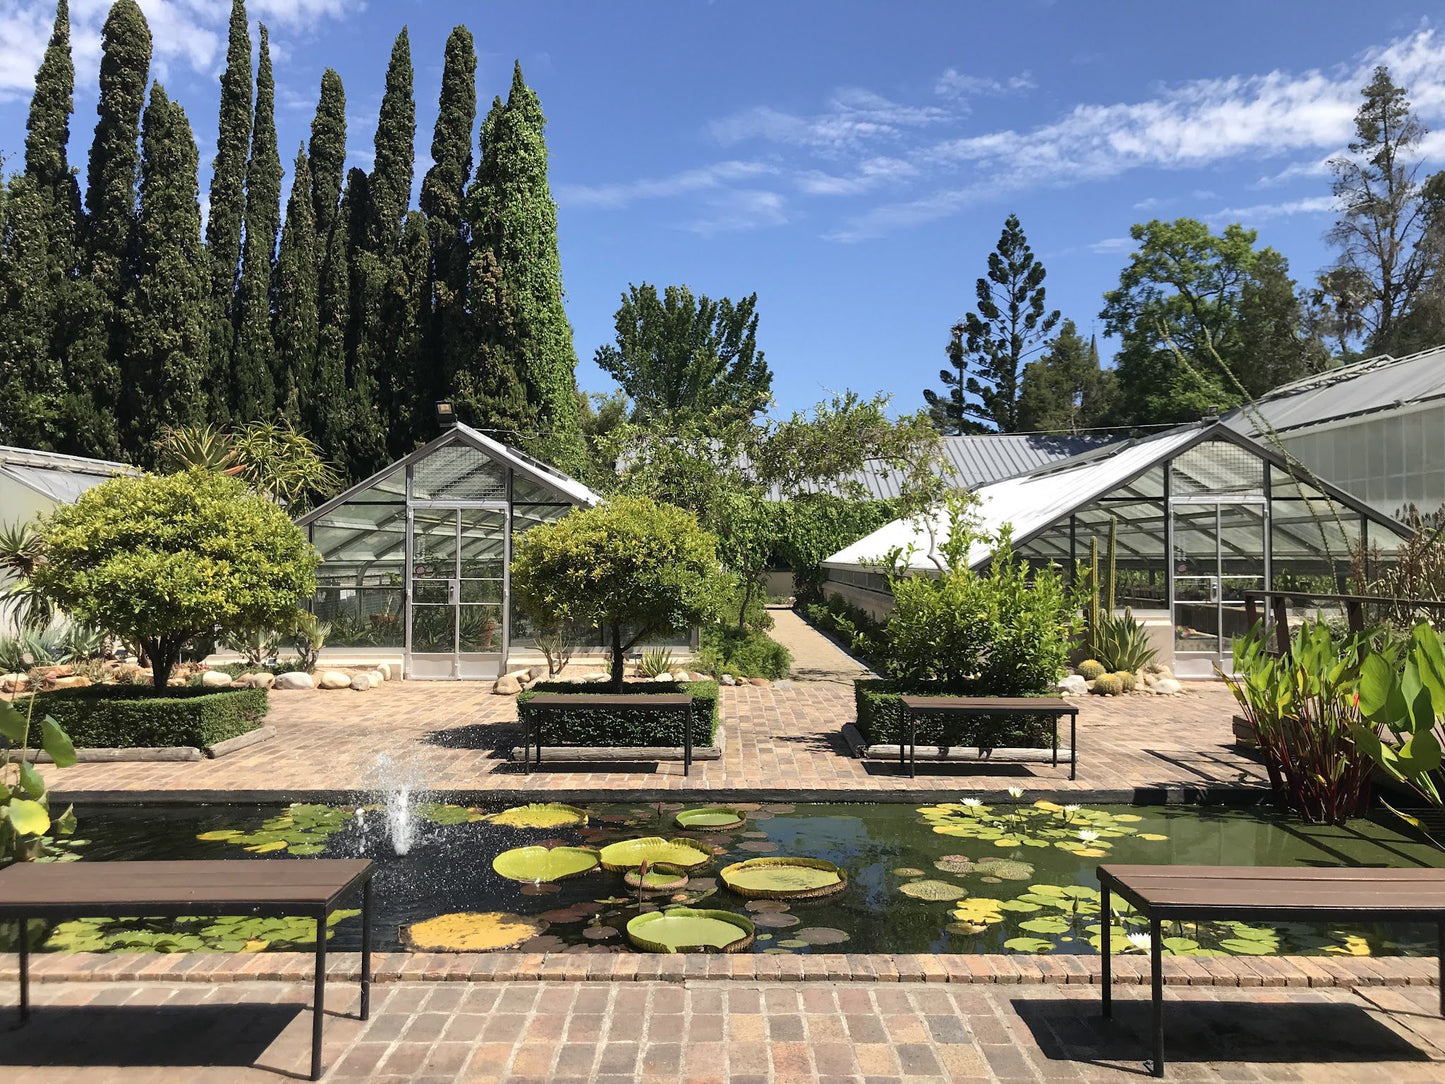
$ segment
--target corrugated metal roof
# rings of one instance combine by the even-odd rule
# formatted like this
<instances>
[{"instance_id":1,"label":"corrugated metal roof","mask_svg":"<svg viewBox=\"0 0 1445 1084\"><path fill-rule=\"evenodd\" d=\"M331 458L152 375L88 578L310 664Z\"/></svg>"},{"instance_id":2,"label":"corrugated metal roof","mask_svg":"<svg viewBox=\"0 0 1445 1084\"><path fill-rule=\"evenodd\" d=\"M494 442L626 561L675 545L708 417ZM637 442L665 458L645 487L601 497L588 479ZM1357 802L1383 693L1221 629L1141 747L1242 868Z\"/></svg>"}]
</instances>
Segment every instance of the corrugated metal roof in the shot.
<instances>
[{"instance_id":1,"label":"corrugated metal roof","mask_svg":"<svg viewBox=\"0 0 1445 1084\"><path fill-rule=\"evenodd\" d=\"M122 463L0 445L0 475L13 481L58 503L71 503L87 490L115 476L138 474L137 468Z\"/></svg>"},{"instance_id":2,"label":"corrugated metal roof","mask_svg":"<svg viewBox=\"0 0 1445 1084\"><path fill-rule=\"evenodd\" d=\"M1270 427L1280 432L1445 396L1445 346L1399 358L1383 355L1347 365L1276 388L1247 411L1237 408L1221 419L1232 428L1242 433L1257 433L1256 411Z\"/></svg>"},{"instance_id":3,"label":"corrugated metal roof","mask_svg":"<svg viewBox=\"0 0 1445 1084\"><path fill-rule=\"evenodd\" d=\"M980 528L993 534L1006 524L1012 524L1014 539L1020 540L1070 514L1074 510L1107 493L1199 437L1200 426L1188 426L1145 439L1120 442L1071 466L1066 464L986 484L976 489L979 502L976 511ZM844 569L877 565L890 551L915 546L910 568L933 569L928 553L930 525L937 545L942 545L948 538L948 518L944 508L930 512L931 524L917 519L897 519L825 560L823 566ZM975 567L987 561L993 550L984 545L970 552L970 563Z\"/></svg>"},{"instance_id":4,"label":"corrugated metal roof","mask_svg":"<svg viewBox=\"0 0 1445 1084\"><path fill-rule=\"evenodd\" d=\"M942 450L951 485L960 489L974 489L989 482L1033 471L1109 444L1115 439L1104 435L978 434L942 437ZM850 476L850 481L860 482L874 499L889 499L901 496L903 473L878 463ZM823 491L838 492L842 487L828 486Z\"/></svg>"}]
</instances>

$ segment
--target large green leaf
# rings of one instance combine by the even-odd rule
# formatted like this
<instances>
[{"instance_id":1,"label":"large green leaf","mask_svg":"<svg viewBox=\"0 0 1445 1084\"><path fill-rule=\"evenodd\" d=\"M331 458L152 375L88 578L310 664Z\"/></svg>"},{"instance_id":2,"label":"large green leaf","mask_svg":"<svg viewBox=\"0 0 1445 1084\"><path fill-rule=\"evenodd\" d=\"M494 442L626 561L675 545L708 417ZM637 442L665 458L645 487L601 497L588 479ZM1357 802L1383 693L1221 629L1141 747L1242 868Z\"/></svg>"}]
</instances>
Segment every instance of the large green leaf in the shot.
<instances>
[{"instance_id":1,"label":"large green leaf","mask_svg":"<svg viewBox=\"0 0 1445 1084\"><path fill-rule=\"evenodd\" d=\"M38 802L14 797L9 804L10 819L15 832L20 835L43 835L50 826L50 817L44 806Z\"/></svg>"},{"instance_id":2,"label":"large green leaf","mask_svg":"<svg viewBox=\"0 0 1445 1084\"><path fill-rule=\"evenodd\" d=\"M76 752L70 738L60 727L53 718L46 716L41 722L41 735L42 745L57 767L62 768L73 766L76 762Z\"/></svg>"},{"instance_id":3,"label":"large green leaf","mask_svg":"<svg viewBox=\"0 0 1445 1084\"><path fill-rule=\"evenodd\" d=\"M21 743L26 738L26 719L9 701L0 700L0 734L13 743Z\"/></svg>"},{"instance_id":4,"label":"large green leaf","mask_svg":"<svg viewBox=\"0 0 1445 1084\"><path fill-rule=\"evenodd\" d=\"M1394 669L1380 654L1371 654L1365 660L1361 670L1359 685L1360 710L1369 718L1377 718L1387 707L1397 678Z\"/></svg>"},{"instance_id":5,"label":"large green leaf","mask_svg":"<svg viewBox=\"0 0 1445 1084\"><path fill-rule=\"evenodd\" d=\"M22 760L19 765L19 777L22 788L33 798L39 798L43 796L46 790L44 781L40 775L28 761Z\"/></svg>"}]
</instances>

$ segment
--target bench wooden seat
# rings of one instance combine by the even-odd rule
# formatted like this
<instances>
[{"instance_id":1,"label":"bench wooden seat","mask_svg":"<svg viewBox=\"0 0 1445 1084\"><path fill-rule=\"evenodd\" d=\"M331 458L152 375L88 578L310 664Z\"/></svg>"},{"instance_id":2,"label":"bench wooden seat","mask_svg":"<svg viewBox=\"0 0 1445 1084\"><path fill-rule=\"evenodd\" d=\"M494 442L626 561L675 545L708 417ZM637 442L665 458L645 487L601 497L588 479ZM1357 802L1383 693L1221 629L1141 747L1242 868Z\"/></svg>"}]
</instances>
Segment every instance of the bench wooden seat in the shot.
<instances>
[{"instance_id":1,"label":"bench wooden seat","mask_svg":"<svg viewBox=\"0 0 1445 1084\"><path fill-rule=\"evenodd\" d=\"M298 916L315 918L316 934L311 1079L320 1079L328 919L343 898L362 890L361 1020L369 1017L373 861L363 859L227 860L50 863L16 863L0 871L0 919L20 922L18 946L21 1024L29 1017L27 920L90 917L161 917L243 915L271 917Z\"/></svg>"},{"instance_id":2,"label":"bench wooden seat","mask_svg":"<svg viewBox=\"0 0 1445 1084\"><path fill-rule=\"evenodd\" d=\"M1102 1011L1106 1018L1112 1014L1110 912L1112 894L1119 894L1149 920L1153 1025L1153 1076L1164 1075L1162 1003L1161 925L1164 921L1226 919L1272 923L1346 921L1415 921L1436 923L1440 957L1441 1013L1445 1016L1445 869L1389 869L1362 867L1249 867L1162 865L1106 865L1096 869L1101 887Z\"/></svg>"},{"instance_id":3,"label":"bench wooden seat","mask_svg":"<svg viewBox=\"0 0 1445 1084\"><path fill-rule=\"evenodd\" d=\"M908 760L910 778L916 776L917 745L916 737L918 716L931 714L961 717L1012 716L1051 716L1054 721L1051 764L1058 766L1058 719L1068 715L1070 722L1070 738L1068 750L1071 781L1076 778L1077 758L1077 705L1059 698L1043 697L958 697L919 695L905 695L900 698L909 723ZM904 764L903 742L899 741L899 764Z\"/></svg>"},{"instance_id":4,"label":"bench wooden seat","mask_svg":"<svg viewBox=\"0 0 1445 1084\"><path fill-rule=\"evenodd\" d=\"M695 709L693 699L689 694L673 693L596 694L588 693L538 693L529 698L526 705L529 710L557 711L582 708L637 711L652 711L684 709L688 721L684 727L683 759L685 776L689 775L692 761L693 729ZM533 743L532 726L526 716L522 715L524 743L523 750L524 770L529 774L533 765L531 750ZM548 759L555 762L567 762L566 745L548 745ZM536 739L536 766L540 767L542 762L541 734ZM640 757L636 754L627 758L627 762L634 762Z\"/></svg>"}]
</instances>

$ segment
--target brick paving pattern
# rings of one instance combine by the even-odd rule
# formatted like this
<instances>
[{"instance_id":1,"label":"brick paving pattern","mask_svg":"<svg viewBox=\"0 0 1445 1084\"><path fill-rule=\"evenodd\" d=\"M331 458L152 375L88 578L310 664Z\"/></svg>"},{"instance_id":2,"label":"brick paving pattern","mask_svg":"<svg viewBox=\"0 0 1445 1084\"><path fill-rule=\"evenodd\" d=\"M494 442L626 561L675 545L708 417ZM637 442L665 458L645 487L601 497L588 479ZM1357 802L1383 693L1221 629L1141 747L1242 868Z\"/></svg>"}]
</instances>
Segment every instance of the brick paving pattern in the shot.
<instances>
[{"instance_id":1,"label":"brick paving pattern","mask_svg":"<svg viewBox=\"0 0 1445 1084\"><path fill-rule=\"evenodd\" d=\"M1217 683L1193 683L1184 696L1081 697L1078 780L1069 782L1066 767L1004 764L920 765L918 779L910 781L893 763L849 757L839 730L855 718L852 686L830 681L807 681L764 687L723 688L720 704L726 747L721 761L695 763L692 776L684 780L680 763L635 766L555 765L527 776L500 751L522 742L513 698L493 695L487 682L394 682L370 691L287 691L271 693L270 722L278 736L220 759L195 762L85 763L59 773L44 769L56 790L69 797L170 793L179 798L229 792L233 800L366 790L376 757L383 752L414 765L433 790L444 793L489 792L502 796L541 791L578 796L686 791L745 796L787 795L799 800L900 798L929 793L1002 792L1015 785L1039 792L1087 794L1094 800L1130 801L1138 791L1265 785L1262 767L1231 744L1232 697Z\"/></svg>"},{"instance_id":2,"label":"brick paving pattern","mask_svg":"<svg viewBox=\"0 0 1445 1084\"><path fill-rule=\"evenodd\" d=\"M395 983L375 987L370 1022L356 1021L357 990L337 984L328 991L325 1054L328 1080L435 1084L466 1081L647 1082L968 1081L1133 1081L1141 1079L1150 1023L1144 989L1121 989L1112 1023L1099 1019L1097 990L1075 985L949 986L920 983L770 983L697 980L680 983ZM309 1060L309 986L303 983L39 983L29 1026L0 1033L0 1061L7 1084L107 1084L112 1081L199 1084L304 1079ZM1439 1081L1445 1073L1445 1053L1434 989L1361 986L1355 990L1171 989L1165 1009L1171 1078L1333 1084Z\"/></svg>"},{"instance_id":3,"label":"brick paving pattern","mask_svg":"<svg viewBox=\"0 0 1445 1084\"><path fill-rule=\"evenodd\" d=\"M792 676L806 680L829 680L847 683L870 672L867 666L847 653L805 621L793 610L785 608L770 608L769 612L775 621L770 636L788 648L793 657Z\"/></svg>"}]
</instances>

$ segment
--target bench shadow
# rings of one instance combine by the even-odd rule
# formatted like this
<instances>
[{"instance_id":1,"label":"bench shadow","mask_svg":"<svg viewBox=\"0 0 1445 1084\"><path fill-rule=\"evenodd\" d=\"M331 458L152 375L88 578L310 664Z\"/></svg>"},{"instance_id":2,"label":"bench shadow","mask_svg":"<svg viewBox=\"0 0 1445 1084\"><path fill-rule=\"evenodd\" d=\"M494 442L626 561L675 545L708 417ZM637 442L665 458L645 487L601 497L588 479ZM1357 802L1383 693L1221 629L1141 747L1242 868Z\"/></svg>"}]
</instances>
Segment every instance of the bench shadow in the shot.
<instances>
[{"instance_id":1,"label":"bench shadow","mask_svg":"<svg viewBox=\"0 0 1445 1084\"><path fill-rule=\"evenodd\" d=\"M923 761L917 762L917 777L994 777L1041 778L1041 773L1033 770L1029 764L982 761L956 762ZM865 773L876 776L889 776L905 780L909 778L907 764L901 765L895 760L876 759L872 760L864 759L862 763ZM1061 762L1057 769L1048 764L1038 766L1050 772L1062 771L1067 779L1067 763Z\"/></svg>"},{"instance_id":2,"label":"bench shadow","mask_svg":"<svg viewBox=\"0 0 1445 1084\"><path fill-rule=\"evenodd\" d=\"M465 725L429 732L421 738L423 744L452 749L485 751L500 756L504 750L522 741L522 731L516 724L479 723Z\"/></svg>"},{"instance_id":3,"label":"bench shadow","mask_svg":"<svg viewBox=\"0 0 1445 1084\"><path fill-rule=\"evenodd\" d=\"M1166 1067L1186 1063L1358 1063L1392 1061L1431 1061L1430 1055L1357 1004L1318 1002L1273 1002L1246 1000L1171 1002L1167 997L1164 1008L1164 1051ZM1113 1019L1103 1020L1096 999L1015 998L1009 1003L1030 1032L1041 1053L1050 1060L1139 1067L1152 1055L1152 1018L1149 1000L1115 998Z\"/></svg>"},{"instance_id":4,"label":"bench shadow","mask_svg":"<svg viewBox=\"0 0 1445 1084\"><path fill-rule=\"evenodd\" d=\"M38 1006L23 1027L0 1027L0 1067L155 1067L254 1066L297 1016L310 1013L308 1006L297 1004L231 1003L212 1005L160 1006L135 1005Z\"/></svg>"},{"instance_id":5,"label":"bench shadow","mask_svg":"<svg viewBox=\"0 0 1445 1084\"><path fill-rule=\"evenodd\" d=\"M546 761L540 765L533 763L530 774L605 774L613 771L640 774L659 774L660 762L654 761ZM507 760L492 769L492 775L513 775L524 778L528 773L520 761ZM693 766L695 771L703 762L695 761ZM679 760L676 764L680 772L682 766Z\"/></svg>"}]
</instances>

